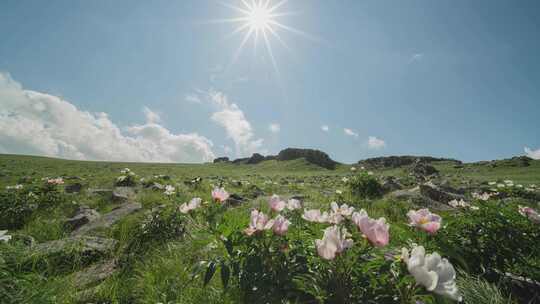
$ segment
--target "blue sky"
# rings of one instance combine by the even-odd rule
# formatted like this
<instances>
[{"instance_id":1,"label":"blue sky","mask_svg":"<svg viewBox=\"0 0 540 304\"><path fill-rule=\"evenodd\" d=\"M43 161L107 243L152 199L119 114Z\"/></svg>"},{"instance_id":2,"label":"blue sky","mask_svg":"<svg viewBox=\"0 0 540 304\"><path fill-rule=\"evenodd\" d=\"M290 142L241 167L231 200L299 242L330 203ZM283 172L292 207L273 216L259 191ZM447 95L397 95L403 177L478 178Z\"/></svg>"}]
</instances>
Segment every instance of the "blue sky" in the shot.
<instances>
[{"instance_id":1,"label":"blue sky","mask_svg":"<svg viewBox=\"0 0 540 304\"><path fill-rule=\"evenodd\" d=\"M338 161L351 162L372 156L406 154L444 156L470 161L510 157L524 154L524 147L531 147L531 156L540 157L540 119L540 3L536 1L353 1L295 0L284 3L278 11L295 13L275 18L281 23L309 34L303 35L276 28L288 49L273 36L269 38L279 73L275 69L261 39L256 49L250 39L234 63L233 58L243 39L243 33L226 38L240 23L213 23L208 20L238 17L238 12L215 1L105 1L52 0L48 1L6 0L0 3L0 100L0 152L50 155L70 158L157 161L200 161L196 153L204 153L206 159L227 154L232 158L256 152L275 153L285 147L307 147L321 149ZM13 126L36 126L26 132ZM110 143L89 147L88 141ZM116 138L123 143L117 147L110 144ZM48 94L27 96L26 91ZM234 5L241 6L241 1L227 1ZM36 111L36 102L44 104Z\"/></svg>"}]
</instances>

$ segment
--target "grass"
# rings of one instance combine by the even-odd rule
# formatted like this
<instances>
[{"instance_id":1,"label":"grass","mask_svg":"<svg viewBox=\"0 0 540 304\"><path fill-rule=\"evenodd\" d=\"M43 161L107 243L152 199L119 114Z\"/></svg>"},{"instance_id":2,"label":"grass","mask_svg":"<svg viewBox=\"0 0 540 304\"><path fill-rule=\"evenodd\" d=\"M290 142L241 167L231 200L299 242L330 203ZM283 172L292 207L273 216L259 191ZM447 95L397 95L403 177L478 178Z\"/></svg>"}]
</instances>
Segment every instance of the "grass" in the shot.
<instances>
[{"instance_id":1,"label":"grass","mask_svg":"<svg viewBox=\"0 0 540 304\"><path fill-rule=\"evenodd\" d=\"M105 280L85 295L72 286L72 277L67 269L79 269L81 265L64 265L61 259L37 260L35 265L28 267L22 260L27 250L23 247L16 247L7 259L11 270L16 269L14 276L20 279L18 296L6 303L77 303L86 301L108 303L239 303L240 297L235 289L224 290L218 277L214 277L209 286L203 287L200 278L193 279L192 269L199 261L223 251L216 242L219 237L246 228L250 208L267 209L266 197L272 194L305 196L305 208L326 208L334 200L351 202L358 208L365 208L372 217L384 217L393 224L391 244L396 246L412 241L419 241L425 237L407 226L406 212L411 208L410 203L383 198L372 200L358 199L348 192L342 178L351 176L350 165L339 165L336 170L323 169L302 159L284 162L266 161L257 165L211 164L162 164L74 161L32 156L0 155L0 189L25 181L24 186L42 184L41 178L63 176L67 184L81 182L85 189L92 188L112 189L120 170L127 167L137 174L137 178L151 179L155 175L167 175L171 179L163 182L175 186L177 193L172 197L166 197L162 192L140 187L135 200L143 205L143 210L124 218L108 229L92 231L92 234L115 239L119 242L113 256L123 257L151 210L161 206L172 209L195 196L210 202L210 188L222 182L229 192L247 196L254 185L264 191L265 196L250 200L241 206L228 209L223 215L222 224L212 232L203 218L198 217L186 224L188 233L182 238L161 241L157 238L147 240L143 250L120 266L120 271ZM66 194L66 203L36 211L25 225L18 231L9 231L15 235L30 236L38 243L65 238L68 234L62 222L72 215L77 206L85 204L105 214L117 206L109 200L98 195L90 195L83 191L79 194ZM533 161L529 167L497 166L466 164L461 168L455 168L453 163L442 162L435 164L442 177L457 185L462 185L464 181L479 183L512 179L517 184L529 185L534 184L540 185L540 161ZM469 275L462 275L459 282L468 303L512 303L496 286ZM392 176L408 178L408 168L374 170L376 176ZM199 186L190 186L184 183L196 177L204 178ZM342 195L336 194L336 190L345 191Z\"/></svg>"}]
</instances>

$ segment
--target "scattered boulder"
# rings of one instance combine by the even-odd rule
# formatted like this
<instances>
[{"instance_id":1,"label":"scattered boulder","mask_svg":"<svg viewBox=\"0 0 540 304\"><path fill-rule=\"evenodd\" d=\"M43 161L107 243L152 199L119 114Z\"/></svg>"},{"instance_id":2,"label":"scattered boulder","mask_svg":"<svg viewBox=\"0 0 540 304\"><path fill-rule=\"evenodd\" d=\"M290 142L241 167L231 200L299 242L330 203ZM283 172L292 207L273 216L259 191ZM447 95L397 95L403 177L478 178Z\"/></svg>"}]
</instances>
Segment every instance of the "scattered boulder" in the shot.
<instances>
[{"instance_id":1,"label":"scattered boulder","mask_svg":"<svg viewBox=\"0 0 540 304\"><path fill-rule=\"evenodd\" d=\"M223 163L230 162L229 158L227 157L220 157L215 159L214 158L213 163Z\"/></svg>"},{"instance_id":2,"label":"scattered boulder","mask_svg":"<svg viewBox=\"0 0 540 304\"><path fill-rule=\"evenodd\" d=\"M99 212L84 205L81 205L74 216L71 218L67 219L64 225L70 230L72 231L88 223L96 220L100 218Z\"/></svg>"},{"instance_id":3,"label":"scattered boulder","mask_svg":"<svg viewBox=\"0 0 540 304\"><path fill-rule=\"evenodd\" d=\"M464 195L456 193L451 188L447 187L444 189L432 183L428 182L419 186L420 192L423 196L430 198L432 200L446 204L447 203L453 200L465 199Z\"/></svg>"},{"instance_id":4,"label":"scattered boulder","mask_svg":"<svg viewBox=\"0 0 540 304\"><path fill-rule=\"evenodd\" d=\"M248 186L244 192L243 195L251 199L255 199L260 196L264 196L265 194L265 192L260 188L256 185L252 184L253 185Z\"/></svg>"},{"instance_id":5,"label":"scattered boulder","mask_svg":"<svg viewBox=\"0 0 540 304\"><path fill-rule=\"evenodd\" d=\"M119 220L128 215L141 209L142 205L139 203L134 202L132 203L125 203L119 206L108 213L93 221L91 221L75 230L70 234L73 236L78 236L83 235L89 232L98 228L107 228L111 226Z\"/></svg>"},{"instance_id":6,"label":"scattered boulder","mask_svg":"<svg viewBox=\"0 0 540 304\"><path fill-rule=\"evenodd\" d=\"M359 161L358 164L366 167L373 168L396 168L411 165L417 162L428 163L436 162L445 161L455 162L457 164L461 164L462 162L458 160L445 158L439 158L424 156L388 156L386 157L381 157L371 158Z\"/></svg>"},{"instance_id":7,"label":"scattered boulder","mask_svg":"<svg viewBox=\"0 0 540 304\"><path fill-rule=\"evenodd\" d=\"M226 203L232 206L237 206L243 203L246 199L238 194L234 193L232 195L231 193L229 197L226 201Z\"/></svg>"},{"instance_id":8,"label":"scattered boulder","mask_svg":"<svg viewBox=\"0 0 540 304\"><path fill-rule=\"evenodd\" d=\"M152 182L145 185L145 188L148 188L155 191L160 191L165 189L165 186L162 184L156 182Z\"/></svg>"},{"instance_id":9,"label":"scattered boulder","mask_svg":"<svg viewBox=\"0 0 540 304\"><path fill-rule=\"evenodd\" d=\"M381 186L384 192L386 193L394 191L403 189L403 187L398 181L398 179L392 176L390 176L383 178L383 181L381 182Z\"/></svg>"},{"instance_id":10,"label":"scattered boulder","mask_svg":"<svg viewBox=\"0 0 540 304\"><path fill-rule=\"evenodd\" d=\"M87 190L87 193L91 195L97 195L106 198L111 198L112 196L113 190L111 189L97 189L91 188Z\"/></svg>"},{"instance_id":11,"label":"scattered boulder","mask_svg":"<svg viewBox=\"0 0 540 304\"><path fill-rule=\"evenodd\" d=\"M419 190L419 187L414 187L416 188L405 190L399 190L389 193L388 196L389 198L402 201L406 201L412 204L416 208L429 208L433 210L440 211L447 211L453 209L447 205L433 200L428 197L422 195Z\"/></svg>"},{"instance_id":12,"label":"scattered boulder","mask_svg":"<svg viewBox=\"0 0 540 304\"><path fill-rule=\"evenodd\" d=\"M89 260L92 257L107 255L109 253L115 248L117 241L112 239L97 237L83 236L81 237L69 237L64 239L56 240L38 244L31 249L41 256L63 255L67 253L76 253Z\"/></svg>"},{"instance_id":13,"label":"scattered boulder","mask_svg":"<svg viewBox=\"0 0 540 304\"><path fill-rule=\"evenodd\" d=\"M66 193L78 193L82 191L83 185L80 183L75 183L67 185L66 185L64 189Z\"/></svg>"},{"instance_id":14,"label":"scattered boulder","mask_svg":"<svg viewBox=\"0 0 540 304\"><path fill-rule=\"evenodd\" d=\"M122 203L130 201L135 197L135 190L131 187L115 187L112 193L112 197L113 201Z\"/></svg>"},{"instance_id":15,"label":"scattered boulder","mask_svg":"<svg viewBox=\"0 0 540 304\"><path fill-rule=\"evenodd\" d=\"M89 286L93 286L109 277L117 271L118 263L117 259L111 259L93 265L85 269L80 271L73 274L73 280L75 287L79 289Z\"/></svg>"},{"instance_id":16,"label":"scattered boulder","mask_svg":"<svg viewBox=\"0 0 540 304\"><path fill-rule=\"evenodd\" d=\"M433 175L437 175L439 172L436 168L430 165L420 161L415 162L415 163L411 169L411 174L417 178L417 179L424 180L428 177Z\"/></svg>"}]
</instances>

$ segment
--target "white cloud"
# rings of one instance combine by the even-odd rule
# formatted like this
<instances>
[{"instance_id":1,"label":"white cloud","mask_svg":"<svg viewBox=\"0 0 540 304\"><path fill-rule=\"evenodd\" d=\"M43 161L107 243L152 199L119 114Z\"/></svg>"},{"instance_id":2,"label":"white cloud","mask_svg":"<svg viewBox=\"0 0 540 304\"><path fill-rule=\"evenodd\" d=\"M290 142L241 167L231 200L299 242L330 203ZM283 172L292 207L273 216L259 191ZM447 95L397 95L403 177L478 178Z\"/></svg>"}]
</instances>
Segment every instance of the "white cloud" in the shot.
<instances>
[{"instance_id":1,"label":"white cloud","mask_svg":"<svg viewBox=\"0 0 540 304\"><path fill-rule=\"evenodd\" d=\"M412 55L409 61L409 64L413 62L422 60L424 56L424 54L422 53L416 53Z\"/></svg>"},{"instance_id":2,"label":"white cloud","mask_svg":"<svg viewBox=\"0 0 540 304\"><path fill-rule=\"evenodd\" d=\"M353 130L348 128L344 128L343 130L345 135L350 136L352 136L357 138L359 136L358 133L354 132Z\"/></svg>"},{"instance_id":3,"label":"white cloud","mask_svg":"<svg viewBox=\"0 0 540 304\"><path fill-rule=\"evenodd\" d=\"M329 126L327 125L322 125L321 128L322 131L327 132L329 131Z\"/></svg>"},{"instance_id":4,"label":"white cloud","mask_svg":"<svg viewBox=\"0 0 540 304\"><path fill-rule=\"evenodd\" d=\"M223 145L221 146L223 150L226 155L230 155L232 152L232 148L226 145Z\"/></svg>"},{"instance_id":5,"label":"white cloud","mask_svg":"<svg viewBox=\"0 0 540 304\"><path fill-rule=\"evenodd\" d=\"M147 107L145 107L143 108L143 112L145 115L147 124L148 123L159 123L161 120L161 118L159 114L151 110Z\"/></svg>"},{"instance_id":6,"label":"white cloud","mask_svg":"<svg viewBox=\"0 0 540 304\"><path fill-rule=\"evenodd\" d=\"M368 141L368 148L373 149L381 149L386 147L386 145L385 141L374 136L369 136Z\"/></svg>"},{"instance_id":7,"label":"white cloud","mask_svg":"<svg viewBox=\"0 0 540 304\"><path fill-rule=\"evenodd\" d=\"M185 100L191 103L201 103L201 101L199 97L195 94L188 94L185 96Z\"/></svg>"},{"instance_id":8,"label":"white cloud","mask_svg":"<svg viewBox=\"0 0 540 304\"><path fill-rule=\"evenodd\" d=\"M530 148L526 147L525 146L524 150L527 156L531 158L536 160L540 160L540 148L536 150L531 150Z\"/></svg>"},{"instance_id":9,"label":"white cloud","mask_svg":"<svg viewBox=\"0 0 540 304\"><path fill-rule=\"evenodd\" d=\"M0 153L34 154L73 159L123 161L168 162L194 162L209 161L213 159L212 142L206 138L195 133L185 134L175 134L158 124L159 115L147 108L143 110L147 120L145 124L128 127L124 132L110 120L106 113L92 113L80 110L71 103L56 96L23 89L21 85L6 75L0 73Z\"/></svg>"},{"instance_id":10,"label":"white cloud","mask_svg":"<svg viewBox=\"0 0 540 304\"><path fill-rule=\"evenodd\" d=\"M281 129L280 128L280 124L276 123L271 123L268 128L272 133L279 133Z\"/></svg>"},{"instance_id":11,"label":"white cloud","mask_svg":"<svg viewBox=\"0 0 540 304\"><path fill-rule=\"evenodd\" d=\"M247 156L253 153L258 152L265 153L265 150L262 150L263 139L255 139L255 135L251 125L245 116L243 111L239 108L237 104L229 102L227 96L223 93L218 91L210 90L208 93L211 101L218 107L218 111L213 113L211 117L212 120L222 126L225 130L228 136L235 144L235 148L237 156Z\"/></svg>"}]
</instances>

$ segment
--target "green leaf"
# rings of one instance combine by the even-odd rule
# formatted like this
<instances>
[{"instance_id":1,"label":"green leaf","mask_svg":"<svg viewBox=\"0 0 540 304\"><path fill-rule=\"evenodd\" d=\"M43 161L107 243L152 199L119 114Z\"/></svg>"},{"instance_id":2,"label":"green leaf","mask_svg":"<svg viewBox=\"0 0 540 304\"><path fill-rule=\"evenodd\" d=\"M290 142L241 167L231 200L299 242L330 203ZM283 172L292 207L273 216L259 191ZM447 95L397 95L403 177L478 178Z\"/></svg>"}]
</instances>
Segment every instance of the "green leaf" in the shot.
<instances>
[{"instance_id":1,"label":"green leaf","mask_svg":"<svg viewBox=\"0 0 540 304\"><path fill-rule=\"evenodd\" d=\"M230 276L230 270L229 266L222 262L221 265L221 270L220 275L221 273L221 278L222 284L225 289L228 287Z\"/></svg>"},{"instance_id":2,"label":"green leaf","mask_svg":"<svg viewBox=\"0 0 540 304\"><path fill-rule=\"evenodd\" d=\"M210 281L213 277L214 274L216 270L216 266L215 262L210 262L208 265L207 270L205 274L204 281L204 286L206 286Z\"/></svg>"}]
</instances>

